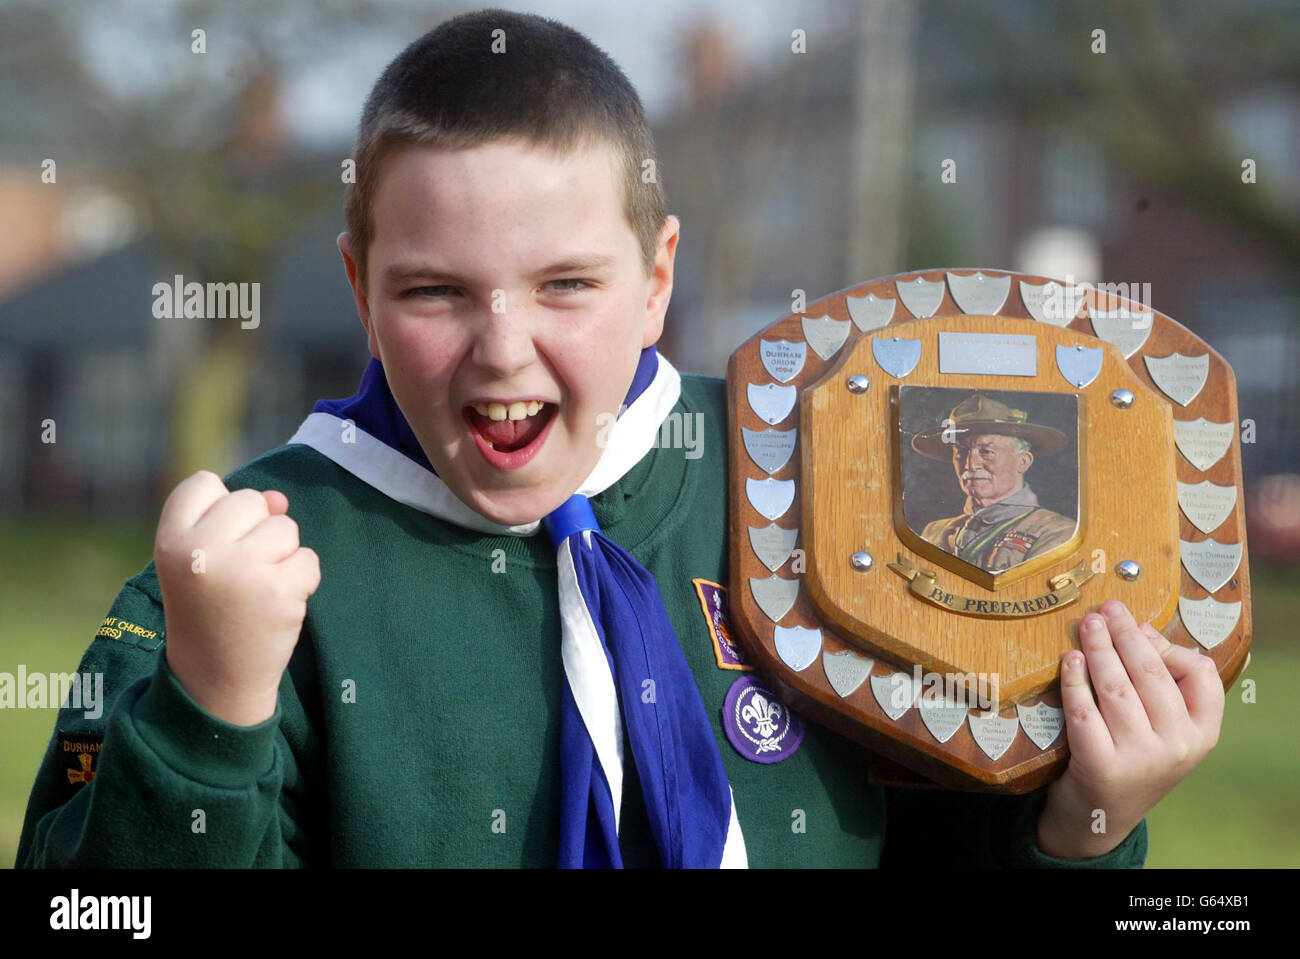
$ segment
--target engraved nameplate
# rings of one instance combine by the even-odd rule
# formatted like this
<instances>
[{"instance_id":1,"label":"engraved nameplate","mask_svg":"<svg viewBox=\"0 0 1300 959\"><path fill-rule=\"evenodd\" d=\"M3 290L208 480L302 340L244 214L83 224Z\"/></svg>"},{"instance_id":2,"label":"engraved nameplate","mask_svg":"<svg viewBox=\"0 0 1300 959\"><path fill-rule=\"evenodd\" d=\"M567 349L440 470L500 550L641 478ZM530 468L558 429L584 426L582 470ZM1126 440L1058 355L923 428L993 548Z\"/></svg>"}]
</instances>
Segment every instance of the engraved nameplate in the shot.
<instances>
[{"instance_id":1,"label":"engraved nameplate","mask_svg":"<svg viewBox=\"0 0 1300 959\"><path fill-rule=\"evenodd\" d=\"M1035 336L1019 334L992 334L942 331L938 333L939 345L939 373L1009 375L1033 377L1037 375L1037 345Z\"/></svg>"}]
</instances>

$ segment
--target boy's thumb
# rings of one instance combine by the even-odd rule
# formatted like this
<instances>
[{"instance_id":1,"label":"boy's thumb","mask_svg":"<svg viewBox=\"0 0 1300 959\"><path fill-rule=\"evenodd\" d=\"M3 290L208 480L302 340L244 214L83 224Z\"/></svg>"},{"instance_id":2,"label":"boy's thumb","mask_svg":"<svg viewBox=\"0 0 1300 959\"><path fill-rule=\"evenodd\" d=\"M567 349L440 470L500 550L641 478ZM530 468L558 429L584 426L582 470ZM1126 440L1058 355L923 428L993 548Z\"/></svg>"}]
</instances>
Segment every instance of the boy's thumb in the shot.
<instances>
[{"instance_id":1,"label":"boy's thumb","mask_svg":"<svg viewBox=\"0 0 1300 959\"><path fill-rule=\"evenodd\" d=\"M287 513L288 507L288 502L287 498L283 493L273 490L262 491L271 515L278 515Z\"/></svg>"}]
</instances>

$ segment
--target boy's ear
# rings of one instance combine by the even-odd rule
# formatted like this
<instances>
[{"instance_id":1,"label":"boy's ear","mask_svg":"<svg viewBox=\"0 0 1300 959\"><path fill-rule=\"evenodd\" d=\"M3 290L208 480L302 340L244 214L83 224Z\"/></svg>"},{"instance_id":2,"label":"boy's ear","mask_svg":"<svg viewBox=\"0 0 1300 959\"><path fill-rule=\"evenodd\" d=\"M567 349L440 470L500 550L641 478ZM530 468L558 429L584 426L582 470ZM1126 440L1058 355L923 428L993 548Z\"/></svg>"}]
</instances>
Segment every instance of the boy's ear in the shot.
<instances>
[{"instance_id":1,"label":"boy's ear","mask_svg":"<svg viewBox=\"0 0 1300 959\"><path fill-rule=\"evenodd\" d=\"M654 266L649 281L646 320L642 350L656 343L662 335L667 307L672 293L675 255L680 233L680 222L674 215L667 216L658 236Z\"/></svg>"},{"instance_id":2,"label":"boy's ear","mask_svg":"<svg viewBox=\"0 0 1300 959\"><path fill-rule=\"evenodd\" d=\"M367 333L369 350L372 356L379 360L378 345L370 315L367 297L363 285L363 278L360 276L352 245L351 236L347 231L338 236L336 241L344 262L346 275L353 293L359 317Z\"/></svg>"}]
</instances>

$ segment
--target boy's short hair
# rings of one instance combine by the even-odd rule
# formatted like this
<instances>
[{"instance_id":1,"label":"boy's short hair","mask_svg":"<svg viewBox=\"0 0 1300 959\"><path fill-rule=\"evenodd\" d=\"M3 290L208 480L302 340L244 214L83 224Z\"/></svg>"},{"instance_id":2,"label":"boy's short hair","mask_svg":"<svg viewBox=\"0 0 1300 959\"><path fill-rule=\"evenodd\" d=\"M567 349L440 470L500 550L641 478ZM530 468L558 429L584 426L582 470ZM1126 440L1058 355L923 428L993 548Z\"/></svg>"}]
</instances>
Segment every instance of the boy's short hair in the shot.
<instances>
[{"instance_id":1,"label":"boy's short hair","mask_svg":"<svg viewBox=\"0 0 1300 959\"><path fill-rule=\"evenodd\" d=\"M369 247L374 235L373 201L384 156L407 144L426 144L452 149L471 148L501 138L518 137L560 153L589 145L612 145L622 171L624 213L639 242L647 274L652 272L659 231L667 215L657 172L654 145L638 94L615 62L578 31L541 16L490 9L451 18L409 45L384 71L370 93L362 113L355 150L356 176L346 193L345 214L361 285L364 290ZM647 159L655 175L644 178L642 172Z\"/></svg>"}]
</instances>

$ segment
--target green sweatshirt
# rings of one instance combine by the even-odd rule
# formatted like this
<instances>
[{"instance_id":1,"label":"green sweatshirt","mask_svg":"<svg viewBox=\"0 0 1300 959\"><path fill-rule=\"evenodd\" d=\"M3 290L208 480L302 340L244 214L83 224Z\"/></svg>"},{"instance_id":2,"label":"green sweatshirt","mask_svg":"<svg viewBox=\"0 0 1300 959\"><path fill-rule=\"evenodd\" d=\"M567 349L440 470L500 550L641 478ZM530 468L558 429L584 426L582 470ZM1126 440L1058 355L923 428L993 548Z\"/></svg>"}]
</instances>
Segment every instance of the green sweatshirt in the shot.
<instances>
[{"instance_id":1,"label":"green sweatshirt","mask_svg":"<svg viewBox=\"0 0 1300 959\"><path fill-rule=\"evenodd\" d=\"M104 674L104 712L91 721L79 710L63 708L32 791L17 857L18 867L484 867L553 866L557 859L562 671L555 560L548 537L495 537L467 531L392 501L307 446L277 448L231 474L226 485L285 492L303 543L319 553L323 576L280 690L277 713L258 727L237 727L209 715L191 699L166 666L164 612L153 564L125 584L78 668ZM752 867L878 866L1142 866L1147 849L1144 822L1108 855L1077 864L1048 857L1036 849L1035 831L1043 796L1009 797L884 788L868 784L869 753L811 722L799 750L779 763L760 764L742 757L723 734L721 707L738 671L720 669L693 579L726 582L726 415L722 381L685 375L677 412L705 425L699 447L656 449L592 504L603 530L653 573L712 720ZM659 865L628 748L620 841L628 865Z\"/></svg>"}]
</instances>

